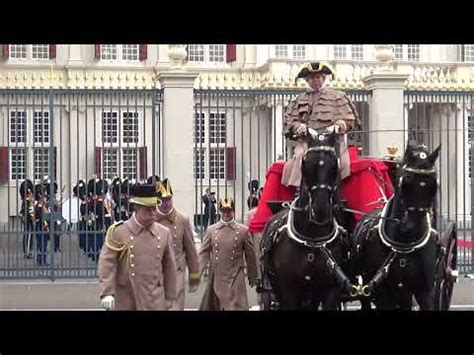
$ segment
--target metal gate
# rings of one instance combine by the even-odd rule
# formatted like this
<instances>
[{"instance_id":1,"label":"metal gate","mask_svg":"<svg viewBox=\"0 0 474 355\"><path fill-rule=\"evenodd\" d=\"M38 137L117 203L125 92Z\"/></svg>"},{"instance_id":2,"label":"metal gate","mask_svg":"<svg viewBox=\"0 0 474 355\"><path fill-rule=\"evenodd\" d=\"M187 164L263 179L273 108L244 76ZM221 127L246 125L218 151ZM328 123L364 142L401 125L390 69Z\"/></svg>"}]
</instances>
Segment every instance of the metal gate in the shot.
<instances>
[{"instance_id":1,"label":"metal gate","mask_svg":"<svg viewBox=\"0 0 474 355\"><path fill-rule=\"evenodd\" d=\"M437 163L440 189L438 195L438 217L437 226L440 231L445 230L446 223L453 222L457 224L459 236L458 243L458 256L459 272L464 273L474 273L473 238L472 240L474 221L474 196L472 167L474 130L474 92L425 92L407 91L404 96L405 106L405 142L413 140L420 144L425 144L431 151L441 144L441 151Z\"/></svg>"},{"instance_id":2,"label":"metal gate","mask_svg":"<svg viewBox=\"0 0 474 355\"><path fill-rule=\"evenodd\" d=\"M79 199L73 194L73 188L81 178L87 183L90 179L103 179L109 182L116 177L140 180L145 180L147 176L161 173L161 124L162 92L155 90L0 90L0 278L92 278L96 276L97 264L97 255L103 242L103 231L79 230ZM22 202L20 195L20 185L27 178L34 183L33 200L38 186L45 183L50 187L43 205L45 229L40 232L41 228L29 217L31 210L20 214ZM79 234L83 235L88 245L80 247ZM56 183L58 187L56 194L53 187Z\"/></svg>"},{"instance_id":3,"label":"metal gate","mask_svg":"<svg viewBox=\"0 0 474 355\"><path fill-rule=\"evenodd\" d=\"M286 141L282 134L283 116L287 105L302 90L265 90L195 90L194 172L195 192L194 215L195 227L202 241L207 225L218 220L217 201L224 196L232 196L236 202L236 219L243 223L247 222L252 193L249 188L250 181L256 180L260 188L264 186L267 168L276 160L285 159L292 154L290 141ZM363 127L367 127L371 92L365 91L347 91L346 93L355 104L360 115ZM352 143L358 142L364 149L368 148L368 136L362 131L357 131L350 135L349 139ZM208 194L214 192L214 209L206 210L204 202L210 195L206 195L209 188Z\"/></svg>"}]
</instances>

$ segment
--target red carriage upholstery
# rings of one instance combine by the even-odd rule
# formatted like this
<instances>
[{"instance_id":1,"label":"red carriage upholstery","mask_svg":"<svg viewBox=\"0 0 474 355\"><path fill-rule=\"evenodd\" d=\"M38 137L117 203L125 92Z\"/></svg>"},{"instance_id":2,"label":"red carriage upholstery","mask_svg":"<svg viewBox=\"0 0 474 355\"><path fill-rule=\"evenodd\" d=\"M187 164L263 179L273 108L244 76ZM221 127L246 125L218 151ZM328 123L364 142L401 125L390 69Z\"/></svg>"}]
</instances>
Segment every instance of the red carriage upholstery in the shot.
<instances>
[{"instance_id":1,"label":"red carriage upholstery","mask_svg":"<svg viewBox=\"0 0 474 355\"><path fill-rule=\"evenodd\" d=\"M349 151L351 162L351 175L341 182L341 199L345 200L348 208L362 212L367 213L377 208L383 207L383 202L381 199L384 193L387 199L391 197L393 193L393 186L388 171L388 167L382 160L361 158L358 153L358 149L354 147L349 147ZM281 177L285 161L277 161L269 169L266 175L266 182L264 187L262 196L259 202L257 210L249 224L249 230L253 233L260 233L264 230L265 225L272 215L272 211L266 204L267 201L289 201L293 199L295 193L295 189L291 187L287 187L281 184ZM360 221L363 216L360 214L354 214L354 218L355 222Z\"/></svg>"},{"instance_id":2,"label":"red carriage upholstery","mask_svg":"<svg viewBox=\"0 0 474 355\"><path fill-rule=\"evenodd\" d=\"M348 208L356 210L364 213L368 213L378 208L382 208L384 205L382 198L384 195L388 200L393 194L393 185L389 175L387 164L381 160L370 158L361 158L356 152L356 148L350 147L351 166L351 175L342 181L341 186L341 199L345 200ZM359 214L354 214L354 219L356 223L362 219L363 215Z\"/></svg>"},{"instance_id":3,"label":"red carriage upholstery","mask_svg":"<svg viewBox=\"0 0 474 355\"><path fill-rule=\"evenodd\" d=\"M282 173L285 161L277 161L271 165L266 174L266 182L260 199L258 205L256 213L253 216L249 224L249 231L253 233L261 233L263 230L267 222L271 217L273 213L266 203L268 201L291 201L295 194L295 188L282 185L281 182Z\"/></svg>"}]
</instances>

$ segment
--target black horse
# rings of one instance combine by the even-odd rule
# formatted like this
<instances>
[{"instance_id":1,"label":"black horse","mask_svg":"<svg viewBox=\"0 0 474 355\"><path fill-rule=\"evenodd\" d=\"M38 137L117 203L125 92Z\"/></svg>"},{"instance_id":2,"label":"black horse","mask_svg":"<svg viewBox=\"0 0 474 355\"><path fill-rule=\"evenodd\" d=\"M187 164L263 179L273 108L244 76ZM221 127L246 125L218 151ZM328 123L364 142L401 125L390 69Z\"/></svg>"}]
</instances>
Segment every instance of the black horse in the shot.
<instances>
[{"instance_id":1,"label":"black horse","mask_svg":"<svg viewBox=\"0 0 474 355\"><path fill-rule=\"evenodd\" d=\"M347 233L336 221L334 210L337 199L337 190L339 179L339 169L336 148L336 133L313 137L308 134L308 149L302 160L302 180L299 196L292 202L291 206L274 215L267 224L262 236L263 285L265 290L265 282L269 282L281 310L318 309L320 304L323 310L336 310L340 308L342 292L347 291L351 286L340 266L347 262L349 243Z\"/></svg>"},{"instance_id":2,"label":"black horse","mask_svg":"<svg viewBox=\"0 0 474 355\"><path fill-rule=\"evenodd\" d=\"M414 296L421 310L435 310L435 284L440 251L437 232L431 227L431 216L438 188L437 177L434 165L439 153L440 146L430 155L425 146L415 146L408 144L398 178L394 195L382 211L376 211L359 222L352 237L352 263L355 269L355 275L361 275L365 285L363 290L366 297L362 302L362 309L370 309L372 300L378 309L412 309L412 300Z\"/></svg>"}]
</instances>

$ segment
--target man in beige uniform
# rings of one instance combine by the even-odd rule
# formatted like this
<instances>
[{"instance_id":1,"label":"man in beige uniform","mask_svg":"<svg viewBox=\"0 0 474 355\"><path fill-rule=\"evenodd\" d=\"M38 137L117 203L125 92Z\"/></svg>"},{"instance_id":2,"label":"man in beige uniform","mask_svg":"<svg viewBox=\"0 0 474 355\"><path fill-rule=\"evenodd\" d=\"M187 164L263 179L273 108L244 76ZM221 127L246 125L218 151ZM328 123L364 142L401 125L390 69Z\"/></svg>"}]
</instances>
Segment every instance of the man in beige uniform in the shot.
<instances>
[{"instance_id":1,"label":"man in beige uniform","mask_svg":"<svg viewBox=\"0 0 474 355\"><path fill-rule=\"evenodd\" d=\"M133 185L130 190L131 200L135 210L130 219L125 222L121 221L111 226L107 232L105 244L101 251L98 264L99 281L102 289L101 296L102 307L106 309L129 310L162 310L169 309L177 295L177 274L171 234L169 229L155 222L157 218L158 193L155 185Z\"/></svg>"},{"instance_id":2,"label":"man in beige uniform","mask_svg":"<svg viewBox=\"0 0 474 355\"><path fill-rule=\"evenodd\" d=\"M193 229L189 218L173 207L173 192L169 180L165 179L160 185L159 196L162 202L157 206L158 212L157 222L170 229L174 250L178 276L178 296L173 305L172 310L184 310L185 304L185 273L187 265L189 271L189 292L192 293L196 291L200 281L200 275L199 256L194 242Z\"/></svg>"},{"instance_id":3,"label":"man in beige uniform","mask_svg":"<svg viewBox=\"0 0 474 355\"><path fill-rule=\"evenodd\" d=\"M290 103L284 115L283 134L290 139L296 141L294 157L285 164L282 177L282 183L286 186L300 187L301 181L301 161L304 153L307 149L307 144L305 138L307 134L315 135L319 132L331 132L335 130L339 135L338 143L339 156L341 161L340 166L341 180L350 175L350 162L345 139L345 134L355 128L359 121L357 112L355 107L348 97L342 92L325 87L326 75L334 76L334 72L328 63L321 62L305 64L296 79L303 78L307 81L309 88Z\"/></svg>"},{"instance_id":4,"label":"man in beige uniform","mask_svg":"<svg viewBox=\"0 0 474 355\"><path fill-rule=\"evenodd\" d=\"M247 264L247 273L250 286L255 287L258 282L258 271L253 239L248 232L248 228L234 220L235 206L233 198L220 198L221 220L208 228L204 241L199 253L202 271L210 261L210 275L208 284L199 309L204 310L249 310L246 288L244 266L244 256Z\"/></svg>"}]
</instances>

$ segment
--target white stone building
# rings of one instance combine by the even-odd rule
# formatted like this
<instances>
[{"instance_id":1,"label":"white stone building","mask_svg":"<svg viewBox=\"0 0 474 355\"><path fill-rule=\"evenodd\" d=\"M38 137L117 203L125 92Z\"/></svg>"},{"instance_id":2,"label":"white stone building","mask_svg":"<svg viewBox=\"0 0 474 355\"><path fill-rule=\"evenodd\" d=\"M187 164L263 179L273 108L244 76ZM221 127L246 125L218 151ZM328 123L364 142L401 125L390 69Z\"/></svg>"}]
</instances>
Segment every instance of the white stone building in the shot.
<instances>
[{"instance_id":1,"label":"white stone building","mask_svg":"<svg viewBox=\"0 0 474 355\"><path fill-rule=\"evenodd\" d=\"M226 193L235 197L239 219L245 215L248 180L257 178L263 185L266 168L279 156L285 154L285 143L281 136L281 120L284 107L293 95L304 88L304 82L295 83L294 79L302 64L307 61L326 60L334 66L338 76L328 85L361 96L360 103L368 106L363 118L367 135L367 150L371 155L380 156L388 143L395 142L402 148L408 137L407 129L425 133L422 139L429 139L430 147L442 142L441 172L443 215L463 222L471 219L470 138L474 85L474 45L396 45L392 46L358 45L134 45L3 45L0 66L0 200L5 202L0 210L0 223L6 223L19 213L18 185L24 178L39 179L55 170L58 184L64 187L63 198L69 197L71 188L79 178L89 179L94 173L109 179L119 175L141 179L154 173L171 178L178 206L190 215L202 214L200 197L208 187L222 195ZM55 159L47 158L55 151Z\"/></svg>"}]
</instances>

